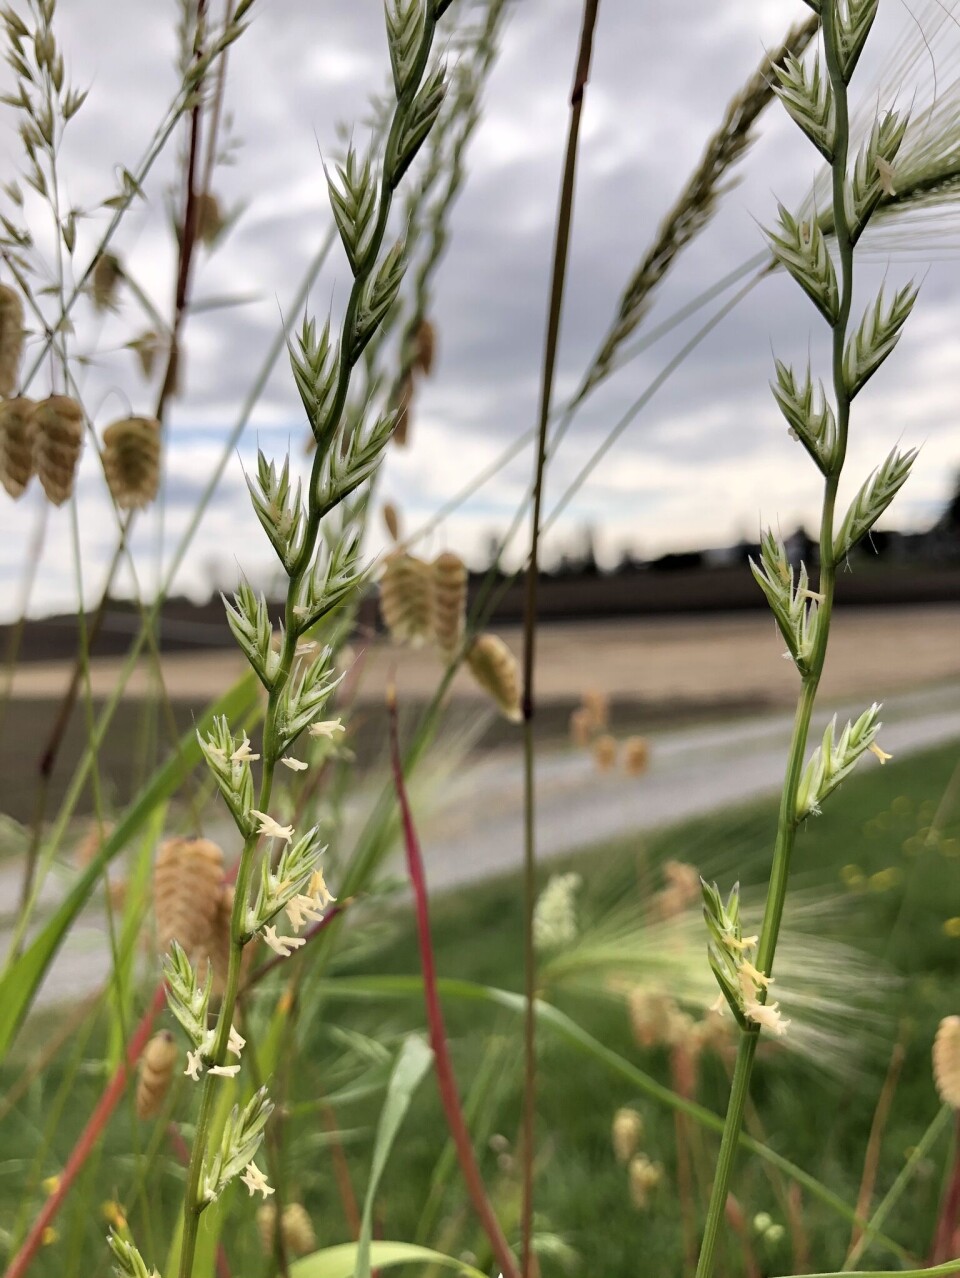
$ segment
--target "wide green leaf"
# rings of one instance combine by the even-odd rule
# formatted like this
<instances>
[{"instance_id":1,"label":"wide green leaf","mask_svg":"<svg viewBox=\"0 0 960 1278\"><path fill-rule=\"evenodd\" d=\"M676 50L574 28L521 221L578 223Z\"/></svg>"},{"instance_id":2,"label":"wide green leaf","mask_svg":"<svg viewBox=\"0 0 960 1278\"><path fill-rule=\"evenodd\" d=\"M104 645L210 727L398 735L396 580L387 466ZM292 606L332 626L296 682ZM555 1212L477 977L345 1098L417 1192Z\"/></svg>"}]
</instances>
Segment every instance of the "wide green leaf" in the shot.
<instances>
[{"instance_id":1,"label":"wide green leaf","mask_svg":"<svg viewBox=\"0 0 960 1278\"><path fill-rule=\"evenodd\" d=\"M8 962L0 979L0 1062L5 1057L59 948L110 861L140 832L156 807L177 791L201 757L195 729L191 728L183 737L167 762L157 770L132 802L112 833L48 921L21 954ZM258 685L251 671L240 680L202 716L195 727L202 732L209 726L215 715L226 715L230 720L242 716L253 702Z\"/></svg>"},{"instance_id":2,"label":"wide green leaf","mask_svg":"<svg viewBox=\"0 0 960 1278\"><path fill-rule=\"evenodd\" d=\"M465 1278L489 1278L478 1270L462 1261L421 1246L399 1242L377 1241L370 1245L369 1260L379 1270L414 1263L430 1264L454 1270ZM359 1243L350 1243L323 1249L299 1260L289 1267L291 1278L353 1278L357 1270Z\"/></svg>"}]
</instances>

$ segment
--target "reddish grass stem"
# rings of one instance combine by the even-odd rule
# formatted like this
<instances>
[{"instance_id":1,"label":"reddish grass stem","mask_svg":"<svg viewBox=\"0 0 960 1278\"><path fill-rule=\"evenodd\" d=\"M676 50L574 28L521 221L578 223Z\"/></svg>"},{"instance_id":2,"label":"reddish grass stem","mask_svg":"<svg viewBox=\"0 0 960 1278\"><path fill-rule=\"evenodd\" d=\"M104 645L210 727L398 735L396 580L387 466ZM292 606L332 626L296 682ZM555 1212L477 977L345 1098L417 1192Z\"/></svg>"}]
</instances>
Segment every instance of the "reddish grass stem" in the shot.
<instances>
[{"instance_id":1,"label":"reddish grass stem","mask_svg":"<svg viewBox=\"0 0 960 1278\"><path fill-rule=\"evenodd\" d=\"M125 1054L78 1139L60 1176L57 1186L36 1218L25 1241L7 1269L4 1278L22 1278L42 1244L44 1232L55 1218L73 1183L93 1149L124 1092L130 1072L136 1064L152 1032L154 1021L165 1004L165 985L159 983L152 1000L130 1040Z\"/></svg>"},{"instance_id":2,"label":"reddish grass stem","mask_svg":"<svg viewBox=\"0 0 960 1278\"><path fill-rule=\"evenodd\" d=\"M934 1266L947 1262L953 1253L955 1238L960 1218L960 1114L957 1115L956 1132L954 1143L954 1160L950 1179L945 1192L936 1228L932 1252L929 1259L929 1265Z\"/></svg>"},{"instance_id":3,"label":"reddish grass stem","mask_svg":"<svg viewBox=\"0 0 960 1278\"><path fill-rule=\"evenodd\" d=\"M387 695L392 770L402 823L408 870L414 895L418 937L426 1008L436 1076L444 1113L471 1202L505 1278L520 1278L515 1258L504 1236L485 1189L461 1106L449 1051L445 1026L437 985L436 968L430 929L427 887L420 846L407 796L400 753L395 690L390 688Z\"/></svg>"}]
</instances>

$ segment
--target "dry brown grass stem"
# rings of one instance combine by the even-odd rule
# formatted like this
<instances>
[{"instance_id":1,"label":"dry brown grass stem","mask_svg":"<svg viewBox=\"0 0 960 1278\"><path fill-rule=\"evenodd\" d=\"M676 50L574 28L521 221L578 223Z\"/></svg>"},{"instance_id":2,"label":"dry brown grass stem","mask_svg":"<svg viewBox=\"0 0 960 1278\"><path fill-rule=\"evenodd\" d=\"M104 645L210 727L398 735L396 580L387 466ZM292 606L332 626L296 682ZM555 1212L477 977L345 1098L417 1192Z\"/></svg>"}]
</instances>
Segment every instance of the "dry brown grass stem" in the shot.
<instances>
[{"instance_id":1,"label":"dry brown grass stem","mask_svg":"<svg viewBox=\"0 0 960 1278\"><path fill-rule=\"evenodd\" d=\"M893 1049L885 1079L874 1114L865 1154L863 1170L856 1208L857 1217L867 1220L875 1186L879 1163L882 1140L906 1056L906 1048L902 1029L901 1034ZM863 1230L854 1225L848 1251L848 1256L859 1243Z\"/></svg>"},{"instance_id":2,"label":"dry brown grass stem","mask_svg":"<svg viewBox=\"0 0 960 1278\"><path fill-rule=\"evenodd\" d=\"M774 78L771 70L789 55L800 57L819 29L819 17L815 15L792 27L779 47L764 57L757 69L728 104L721 124L709 140L698 164L672 207L663 218L650 248L623 293L618 314L572 403L577 403L608 374L619 347L635 331L649 310L652 295L685 247L697 236L715 213L721 196L729 189L728 171L741 159L754 140L754 124L773 98Z\"/></svg>"}]
</instances>

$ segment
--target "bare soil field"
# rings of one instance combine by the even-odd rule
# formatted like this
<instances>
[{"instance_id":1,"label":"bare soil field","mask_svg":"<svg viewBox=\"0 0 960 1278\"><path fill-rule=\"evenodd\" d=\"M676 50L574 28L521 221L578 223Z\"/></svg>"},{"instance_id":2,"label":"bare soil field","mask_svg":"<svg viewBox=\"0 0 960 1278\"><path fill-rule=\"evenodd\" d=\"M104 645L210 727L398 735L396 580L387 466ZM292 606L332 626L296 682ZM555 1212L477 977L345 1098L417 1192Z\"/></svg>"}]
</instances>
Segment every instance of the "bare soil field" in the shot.
<instances>
[{"instance_id":1,"label":"bare soil field","mask_svg":"<svg viewBox=\"0 0 960 1278\"><path fill-rule=\"evenodd\" d=\"M796 698L796 677L769 614L741 614L557 623L542 627L538 640L538 694L544 702L571 702L586 688L598 688L613 699L654 709L660 706L786 705ZM835 617L822 693L828 699L864 696L880 698L885 694L960 679L960 604L840 610ZM353 646L362 666L359 700L379 703L388 677L394 672L401 695L419 701L432 694L442 669L434 651L400 649L380 638ZM172 653L163 657L163 678L170 700L198 705L224 691L245 667L235 650L196 654ZM12 698L34 701L61 698L70 675L69 665L58 662L22 665L13 677ZM104 658L92 662L91 691L95 701L110 695L124 663L119 658ZM155 678L149 662L143 662L129 683L128 696L137 699L149 695ZM467 674L459 673L452 689L458 698L483 699ZM499 632L517 654L521 650L521 632L516 626Z\"/></svg>"},{"instance_id":2,"label":"bare soil field","mask_svg":"<svg viewBox=\"0 0 960 1278\"><path fill-rule=\"evenodd\" d=\"M545 624L538 637L538 736L545 742L565 740L569 714L585 689L599 689L611 698L612 729L619 737L788 711L796 698L797 678L770 617L759 612ZM865 702L919 689L960 687L960 604L840 610L836 618L823 686L824 704ZM110 806L128 801L177 733L188 731L198 709L227 688L245 670L235 649L197 654L171 653L163 657L163 676L170 707L150 702L156 675L146 659L136 671L99 752L100 789ZM22 664L14 676L10 699L0 698L0 811L27 822L34 807L40 753L50 734L72 670L68 662ZM354 644L356 681L352 680L351 746L362 768L382 763L386 737L385 686L393 673L405 712L423 705L434 692L442 669L434 651L401 649L379 638ZM484 695L463 671L456 678L445 724L455 734L463 729L482 750L516 746L517 728L497 715ZM62 796L87 740L84 704L74 710L50 784L51 809ZM91 695L96 708L112 694L124 663L117 657L92 662ZM499 631L516 654L521 650L521 630L508 626ZM81 795L79 811L92 810L92 791ZM146 746L157 728L160 742Z\"/></svg>"}]
</instances>

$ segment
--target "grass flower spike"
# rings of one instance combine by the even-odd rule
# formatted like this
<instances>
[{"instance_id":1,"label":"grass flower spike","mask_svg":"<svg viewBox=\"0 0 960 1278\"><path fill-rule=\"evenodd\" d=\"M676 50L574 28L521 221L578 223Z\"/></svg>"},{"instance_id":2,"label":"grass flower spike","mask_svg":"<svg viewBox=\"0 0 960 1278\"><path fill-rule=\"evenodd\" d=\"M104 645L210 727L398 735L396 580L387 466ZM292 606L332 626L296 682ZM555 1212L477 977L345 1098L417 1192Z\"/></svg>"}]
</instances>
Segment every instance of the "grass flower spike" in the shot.
<instances>
[{"instance_id":1,"label":"grass flower spike","mask_svg":"<svg viewBox=\"0 0 960 1278\"><path fill-rule=\"evenodd\" d=\"M797 830L876 743L879 705L874 704L837 736L836 721L829 722L820 745L803 765L811 720L827 649L838 567L856 542L868 532L908 476L916 452L895 451L867 480L838 528L836 517L837 495L847 451L852 401L893 350L917 297L917 289L909 283L887 300L882 289L851 332L855 246L891 186L908 121L908 113L881 110L859 156L852 164L848 88L876 15L879 0L818 0L823 48L809 66L789 59L777 74L779 95L790 116L830 165L831 207L821 215L834 234L829 245L818 217L800 222L781 204L777 229L767 234L774 255L811 299L831 332L831 385L828 393L807 368L801 376L778 359L772 391L793 435L803 444L823 478L819 581L812 591L802 564L797 576L778 537L764 534L759 565L751 565L797 669L801 686L784 782L764 920L756 948L740 935L738 889L724 903L715 888L703 887L710 963L741 1033L721 1147L697 1269L697 1278L711 1278L761 1027L782 1035L788 1024L768 997Z\"/></svg>"}]
</instances>

